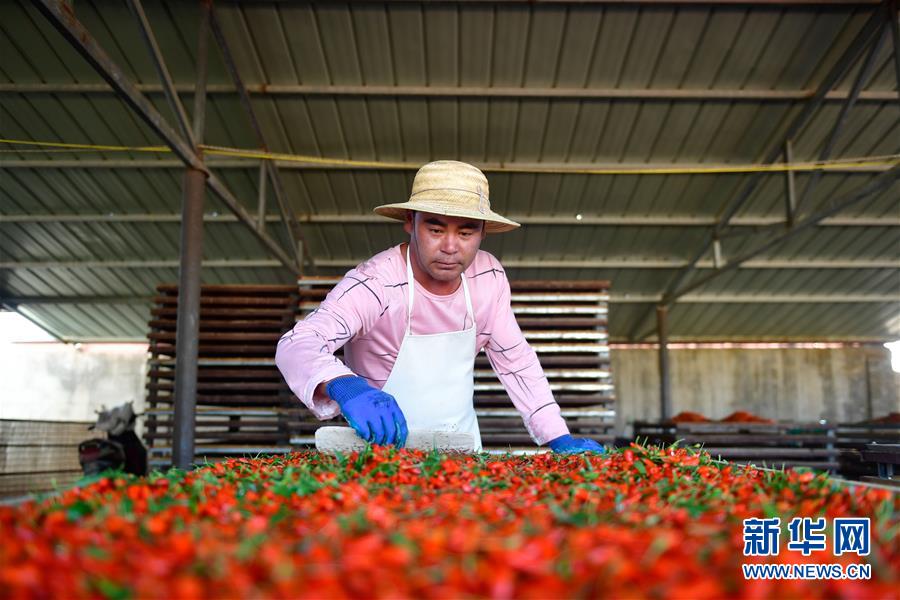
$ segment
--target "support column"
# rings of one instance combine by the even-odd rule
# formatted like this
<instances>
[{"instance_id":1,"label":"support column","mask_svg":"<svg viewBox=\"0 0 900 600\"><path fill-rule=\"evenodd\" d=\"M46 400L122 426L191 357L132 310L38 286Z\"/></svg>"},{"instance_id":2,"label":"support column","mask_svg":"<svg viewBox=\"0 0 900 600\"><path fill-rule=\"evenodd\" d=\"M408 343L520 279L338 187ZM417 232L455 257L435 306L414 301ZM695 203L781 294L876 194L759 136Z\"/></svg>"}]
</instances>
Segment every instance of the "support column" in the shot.
<instances>
[{"instance_id":1,"label":"support column","mask_svg":"<svg viewBox=\"0 0 900 600\"><path fill-rule=\"evenodd\" d=\"M257 226L259 231L264 231L267 212L266 199L266 182L268 174L266 165L264 161L261 161L259 171L258 198L258 205ZM303 266L301 262L299 266Z\"/></svg>"},{"instance_id":2,"label":"support column","mask_svg":"<svg viewBox=\"0 0 900 600\"><path fill-rule=\"evenodd\" d=\"M896 2L891 2L889 5L889 11L888 15L889 21L888 26L890 29L893 42L893 59L895 70L896 83L898 87L898 98L900 98L900 18L898 18L898 8Z\"/></svg>"},{"instance_id":3,"label":"support column","mask_svg":"<svg viewBox=\"0 0 900 600\"><path fill-rule=\"evenodd\" d=\"M184 174L184 185L181 232L180 265L176 339L176 364L174 398L173 466L186 470L191 468L194 460L194 437L199 345L200 279L202 253L203 211L206 182L205 172L189 168Z\"/></svg>"},{"instance_id":4,"label":"support column","mask_svg":"<svg viewBox=\"0 0 900 600\"><path fill-rule=\"evenodd\" d=\"M659 343L659 354L658 358L660 387L660 416L661 420L666 420L672 417L671 387L668 348L668 334L667 329L668 307L660 304L657 308L657 327Z\"/></svg>"},{"instance_id":5,"label":"support column","mask_svg":"<svg viewBox=\"0 0 900 600\"><path fill-rule=\"evenodd\" d=\"M785 188L785 199L786 227L793 228L796 214L796 187L794 171L788 169L785 173L786 177ZM792 140L785 140L784 160L787 165L793 164L793 155Z\"/></svg>"},{"instance_id":6,"label":"support column","mask_svg":"<svg viewBox=\"0 0 900 600\"><path fill-rule=\"evenodd\" d=\"M196 398L198 375L199 333L204 201L206 185L206 173L189 167L184 174L181 231L179 287L176 333L176 365L174 397L174 427L172 445L172 465L186 471L193 466L195 452ZM195 90L193 122L189 132L193 134L192 142L202 144L205 134L206 93L208 73L208 47L210 12L210 2L201 1L197 54L197 78ZM202 152L195 145L194 152L202 161Z\"/></svg>"}]
</instances>

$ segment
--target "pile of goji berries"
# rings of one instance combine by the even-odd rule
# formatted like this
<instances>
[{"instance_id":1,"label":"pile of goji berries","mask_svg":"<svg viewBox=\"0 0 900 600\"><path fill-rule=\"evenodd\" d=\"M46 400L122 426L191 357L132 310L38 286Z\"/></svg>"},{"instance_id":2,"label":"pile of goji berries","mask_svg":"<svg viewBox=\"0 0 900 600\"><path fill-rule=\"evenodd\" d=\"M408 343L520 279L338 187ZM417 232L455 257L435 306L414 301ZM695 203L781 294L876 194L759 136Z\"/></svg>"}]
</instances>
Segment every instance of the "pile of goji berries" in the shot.
<instances>
[{"instance_id":1,"label":"pile of goji berries","mask_svg":"<svg viewBox=\"0 0 900 600\"><path fill-rule=\"evenodd\" d=\"M900 587L900 496L884 490L842 487L813 472L769 472L713 462L708 455L685 449L634 446L602 455L470 456L377 448L336 458L309 452L265 459L233 459L188 472L172 471L143 478L115 475L40 501L0 509L0 597L217 598L253 597L328 598L426 597L555 598L590 597L714 598L729 597L832 597L896 598ZM786 522L794 516L871 517L871 553L866 557L828 552L752 559L743 556L742 519L774 515ZM872 564L872 579L864 581L746 581L740 565L751 560Z\"/></svg>"}]
</instances>

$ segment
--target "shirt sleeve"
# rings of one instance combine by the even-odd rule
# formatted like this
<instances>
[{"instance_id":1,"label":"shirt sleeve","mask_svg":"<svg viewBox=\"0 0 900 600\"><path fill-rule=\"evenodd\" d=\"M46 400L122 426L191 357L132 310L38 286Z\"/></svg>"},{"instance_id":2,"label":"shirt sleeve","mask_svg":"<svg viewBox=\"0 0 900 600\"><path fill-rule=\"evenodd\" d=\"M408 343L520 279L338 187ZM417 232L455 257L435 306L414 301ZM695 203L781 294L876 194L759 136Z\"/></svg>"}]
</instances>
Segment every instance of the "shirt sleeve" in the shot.
<instances>
[{"instance_id":1,"label":"shirt sleeve","mask_svg":"<svg viewBox=\"0 0 900 600\"><path fill-rule=\"evenodd\" d=\"M319 306L282 336L277 345L276 354L276 364L291 390L321 421L340 414L339 405L329 398L316 397L315 390L319 384L337 377L355 374L333 354L360 332L369 330L387 308L382 286L374 275L367 272L364 264L348 272L342 280L333 288Z\"/></svg>"},{"instance_id":2,"label":"shirt sleeve","mask_svg":"<svg viewBox=\"0 0 900 600\"><path fill-rule=\"evenodd\" d=\"M527 342L519 327L512 310L509 282L504 274L498 281L500 289L487 330L492 333L485 347L486 355L517 410L521 413L526 428L536 444L541 445L569 432L558 405L554 398L547 379L534 350Z\"/></svg>"}]
</instances>

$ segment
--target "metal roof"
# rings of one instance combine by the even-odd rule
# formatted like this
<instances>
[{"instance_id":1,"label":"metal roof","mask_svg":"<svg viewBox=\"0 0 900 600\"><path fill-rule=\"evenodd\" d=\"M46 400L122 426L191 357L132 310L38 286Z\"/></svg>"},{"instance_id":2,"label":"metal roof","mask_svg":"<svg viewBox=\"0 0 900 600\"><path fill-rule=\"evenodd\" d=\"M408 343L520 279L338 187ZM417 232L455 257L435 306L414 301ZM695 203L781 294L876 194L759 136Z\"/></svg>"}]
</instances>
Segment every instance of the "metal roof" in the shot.
<instances>
[{"instance_id":1,"label":"metal roof","mask_svg":"<svg viewBox=\"0 0 900 600\"><path fill-rule=\"evenodd\" d=\"M614 341L639 333L648 310L709 238L716 219L753 176L747 173L579 174L573 168L656 166L683 168L756 164L781 143L789 125L876 10L877 4L580 2L386 2L222 2L216 13L271 151L361 161L420 163L443 157L468 161L487 167L494 209L526 224L520 231L487 237L483 247L499 256L513 279L610 279L614 285L609 328ZM0 144L0 299L67 339L141 338L155 284L177 280L182 164L169 153L53 151ZM900 332L900 186L897 182L686 295L670 312L670 339L890 339ZM125 146L160 145L160 141L31 3L0 3L0 138ZM282 164L281 175L291 207L297 214L318 275L337 275L403 237L402 229L371 215L371 207L407 197L414 171L383 166ZM900 152L900 111L891 37L886 29L870 74L835 143L831 158L889 155ZM284 283L294 278L248 229L210 195L206 207L203 281L211 283ZM173 127L176 122L135 19L124 2L78 1L74 14ZM196 3L146 2L145 8L165 61L188 109L192 107L199 12ZM721 238L724 261L749 251L785 220L786 173L767 173ZM256 138L223 62L211 44L205 144L256 149ZM841 80L792 143L794 162L816 161L859 72L857 64ZM877 177L884 167L825 171L799 212L810 215ZM209 157L209 164L251 215L257 212L259 161ZM288 246L273 200L268 202L267 232ZM815 174L794 174L799 197ZM701 277L715 268L709 253L698 264Z\"/></svg>"}]
</instances>

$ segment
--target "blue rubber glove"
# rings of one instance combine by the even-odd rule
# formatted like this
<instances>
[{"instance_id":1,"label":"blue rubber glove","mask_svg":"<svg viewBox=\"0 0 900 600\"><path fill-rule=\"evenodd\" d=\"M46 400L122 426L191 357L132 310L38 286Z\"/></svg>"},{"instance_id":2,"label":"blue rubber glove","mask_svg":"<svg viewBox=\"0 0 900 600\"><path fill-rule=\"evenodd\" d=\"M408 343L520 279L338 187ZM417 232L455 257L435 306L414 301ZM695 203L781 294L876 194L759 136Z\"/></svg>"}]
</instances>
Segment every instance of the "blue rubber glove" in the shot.
<instances>
[{"instance_id":1,"label":"blue rubber glove","mask_svg":"<svg viewBox=\"0 0 900 600\"><path fill-rule=\"evenodd\" d=\"M339 405L346 420L359 436L371 443L382 445L395 444L399 449L405 445L408 433L406 420L394 397L369 385L364 378L356 376L340 377L329 382L326 387L327 394Z\"/></svg>"},{"instance_id":2,"label":"blue rubber glove","mask_svg":"<svg viewBox=\"0 0 900 600\"><path fill-rule=\"evenodd\" d=\"M549 445L553 452L563 454L571 454L587 452L596 452L601 453L605 452L605 448L596 441L586 438L576 438L568 434L550 440Z\"/></svg>"}]
</instances>

